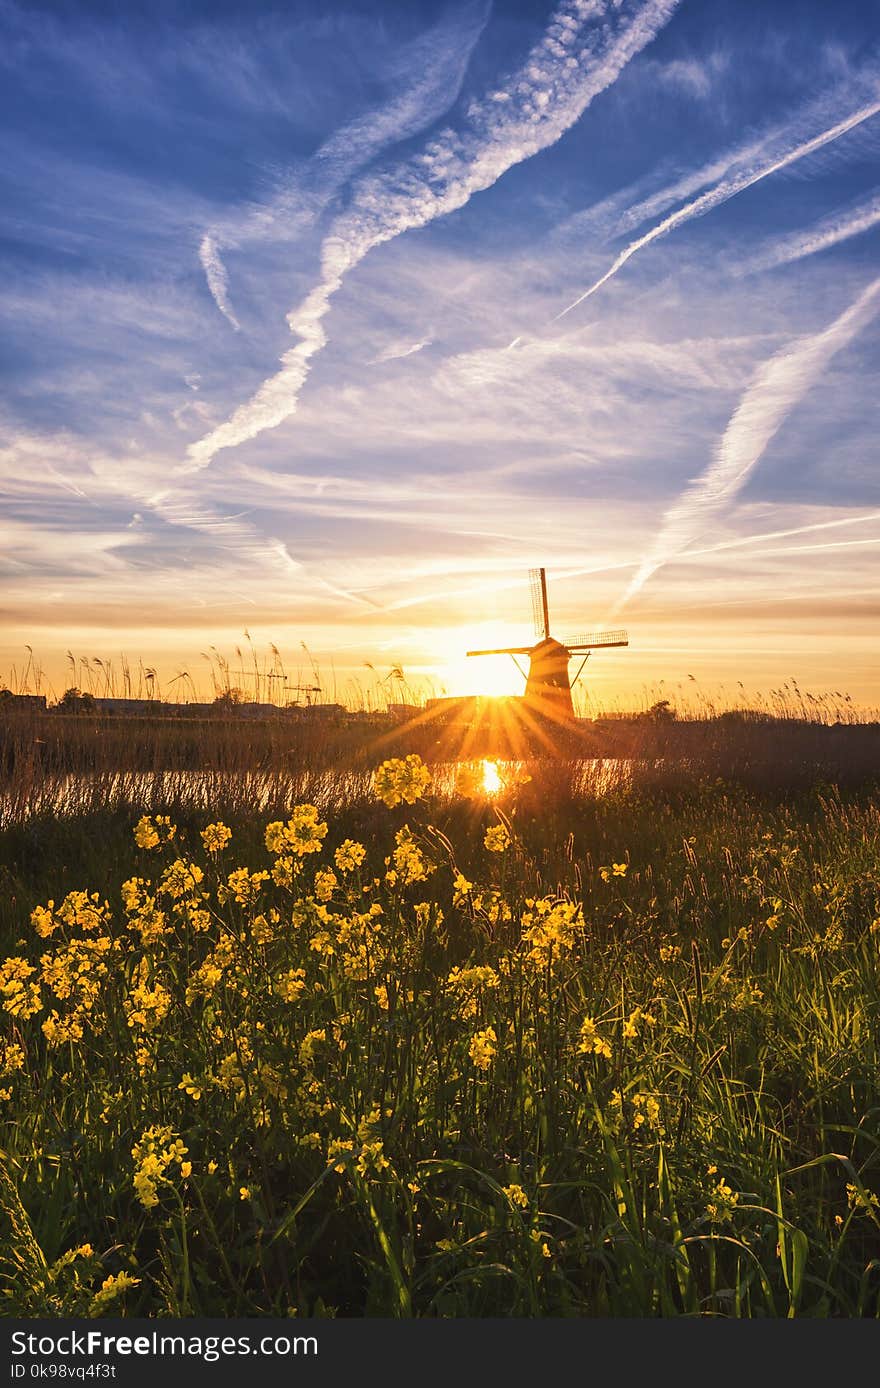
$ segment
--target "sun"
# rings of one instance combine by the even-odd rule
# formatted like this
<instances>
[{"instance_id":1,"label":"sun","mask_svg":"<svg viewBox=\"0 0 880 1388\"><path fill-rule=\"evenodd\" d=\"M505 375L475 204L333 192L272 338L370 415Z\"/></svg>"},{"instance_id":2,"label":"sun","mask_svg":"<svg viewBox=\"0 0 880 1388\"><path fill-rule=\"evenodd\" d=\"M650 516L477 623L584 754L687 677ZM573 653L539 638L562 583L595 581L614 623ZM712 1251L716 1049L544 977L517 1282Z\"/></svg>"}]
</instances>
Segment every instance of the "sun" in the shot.
<instances>
[{"instance_id":1,"label":"sun","mask_svg":"<svg viewBox=\"0 0 880 1388\"><path fill-rule=\"evenodd\" d=\"M491 797L501 792L504 784L497 763L491 760L483 760L481 766L481 788L484 795Z\"/></svg>"},{"instance_id":2,"label":"sun","mask_svg":"<svg viewBox=\"0 0 880 1388\"><path fill-rule=\"evenodd\" d=\"M434 637L434 646L438 656L434 668L438 679L450 695L469 696L503 697L522 694L524 686L523 674L508 655L496 655L478 658L467 658L465 652L469 649L484 649L498 644L498 628L492 622L459 627Z\"/></svg>"}]
</instances>

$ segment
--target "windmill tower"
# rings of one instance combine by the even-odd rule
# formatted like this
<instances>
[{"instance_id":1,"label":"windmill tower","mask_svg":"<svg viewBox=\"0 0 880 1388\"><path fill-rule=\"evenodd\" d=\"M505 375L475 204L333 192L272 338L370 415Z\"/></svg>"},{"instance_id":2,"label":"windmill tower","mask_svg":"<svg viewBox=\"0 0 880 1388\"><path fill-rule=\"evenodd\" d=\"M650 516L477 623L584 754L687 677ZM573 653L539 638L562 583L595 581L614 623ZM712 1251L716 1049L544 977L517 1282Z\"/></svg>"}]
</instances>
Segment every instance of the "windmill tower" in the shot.
<instances>
[{"instance_id":1,"label":"windmill tower","mask_svg":"<svg viewBox=\"0 0 880 1388\"><path fill-rule=\"evenodd\" d=\"M545 568L530 570L534 624L536 643L531 646L472 651L467 652L468 657L501 654L509 654L525 676L516 659L517 655L528 655L530 668L526 677L525 702L531 709L560 723L575 719L571 691L594 648L628 646L628 633L624 630L593 632L560 642L550 635ZM583 659L573 681L569 677L569 664L573 656L582 653Z\"/></svg>"}]
</instances>

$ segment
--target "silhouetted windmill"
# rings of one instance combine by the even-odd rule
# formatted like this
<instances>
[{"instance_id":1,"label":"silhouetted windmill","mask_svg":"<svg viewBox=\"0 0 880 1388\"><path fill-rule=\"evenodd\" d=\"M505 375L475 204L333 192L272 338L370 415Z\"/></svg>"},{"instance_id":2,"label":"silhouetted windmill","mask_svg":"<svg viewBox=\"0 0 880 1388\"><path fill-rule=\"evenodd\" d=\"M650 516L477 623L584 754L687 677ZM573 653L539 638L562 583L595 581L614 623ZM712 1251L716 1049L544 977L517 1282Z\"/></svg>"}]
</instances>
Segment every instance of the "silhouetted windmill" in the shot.
<instances>
[{"instance_id":1,"label":"silhouetted windmill","mask_svg":"<svg viewBox=\"0 0 880 1388\"><path fill-rule=\"evenodd\" d=\"M525 701L531 708L557 721L566 721L574 718L571 690L576 683L591 652L594 648L628 646L628 635L625 629L584 634L561 642L550 636L546 578L545 569L530 570L535 634L537 638L535 645L466 652L468 656L507 654L512 657L526 680ZM569 680L568 667L573 655L586 652L574 680ZM515 659L517 655L529 655L529 669L527 677Z\"/></svg>"}]
</instances>

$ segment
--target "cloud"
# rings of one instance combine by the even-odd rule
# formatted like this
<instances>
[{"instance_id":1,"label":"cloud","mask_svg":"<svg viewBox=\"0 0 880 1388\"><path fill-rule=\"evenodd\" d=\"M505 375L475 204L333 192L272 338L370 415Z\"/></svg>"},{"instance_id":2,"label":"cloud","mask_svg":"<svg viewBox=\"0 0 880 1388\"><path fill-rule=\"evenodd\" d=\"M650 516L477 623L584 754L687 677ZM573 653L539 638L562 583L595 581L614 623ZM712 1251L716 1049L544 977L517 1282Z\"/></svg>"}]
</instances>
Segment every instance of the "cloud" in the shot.
<instances>
[{"instance_id":1,"label":"cloud","mask_svg":"<svg viewBox=\"0 0 880 1388\"><path fill-rule=\"evenodd\" d=\"M766 178L794 164L847 134L880 112L880 100L874 99L830 127L807 139L800 139L789 148L756 165L748 164L737 172L729 172L705 192L678 209L631 242L621 251L607 271L586 290L564 308L552 321L557 322L593 295L619 272L639 251L683 224L710 211ZM736 157L735 164L740 165L742 154Z\"/></svg>"},{"instance_id":2,"label":"cloud","mask_svg":"<svg viewBox=\"0 0 880 1388\"><path fill-rule=\"evenodd\" d=\"M216 247L238 248L257 239L293 240L314 223L344 184L388 147L415 137L441 118L459 96L473 49L485 27L491 7L487 0L476 0L451 10L437 24L390 52L381 78L398 88L389 101L366 111L339 127L304 165L280 181L273 196L216 220L208 238Z\"/></svg>"},{"instance_id":3,"label":"cloud","mask_svg":"<svg viewBox=\"0 0 880 1388\"><path fill-rule=\"evenodd\" d=\"M379 365L390 361L402 359L415 354L432 345L433 338L427 337L415 342L395 341L390 343L374 358L369 361L367 365Z\"/></svg>"},{"instance_id":4,"label":"cloud","mask_svg":"<svg viewBox=\"0 0 880 1388\"><path fill-rule=\"evenodd\" d=\"M872 197L843 213L836 213L823 219L808 231L801 231L776 241L767 250L748 262L740 269L740 273L763 270L794 262L818 253L868 231L880 224L880 193L875 193Z\"/></svg>"},{"instance_id":5,"label":"cloud","mask_svg":"<svg viewBox=\"0 0 880 1388\"><path fill-rule=\"evenodd\" d=\"M216 244L210 235L204 235L200 243L199 256L211 294L220 311L236 331L240 331L240 325L231 307L228 297L228 275Z\"/></svg>"},{"instance_id":6,"label":"cloud","mask_svg":"<svg viewBox=\"0 0 880 1388\"><path fill-rule=\"evenodd\" d=\"M654 38L675 10L678 0L650 0L636 7L613 0L570 0L557 9L546 31L518 72L504 85L467 107L463 130L444 129L416 155L388 170L363 177L353 187L349 208L336 220L322 246L320 281L288 318L289 327L301 340L281 357L281 369L223 424L189 447L189 471L204 468L221 449L235 447L292 416L312 360L328 341L322 320L346 275L376 246L466 205L473 195L490 187L511 168L555 143L579 118L595 96L612 84L625 65Z\"/></svg>"},{"instance_id":7,"label":"cloud","mask_svg":"<svg viewBox=\"0 0 880 1388\"><path fill-rule=\"evenodd\" d=\"M880 277L876 278L828 328L781 350L759 369L726 428L712 462L700 477L691 482L677 502L666 512L660 532L649 555L643 561L616 610L629 601L661 566L685 550L706 528L743 487L774 435L808 390L819 381L827 364L880 310Z\"/></svg>"}]
</instances>

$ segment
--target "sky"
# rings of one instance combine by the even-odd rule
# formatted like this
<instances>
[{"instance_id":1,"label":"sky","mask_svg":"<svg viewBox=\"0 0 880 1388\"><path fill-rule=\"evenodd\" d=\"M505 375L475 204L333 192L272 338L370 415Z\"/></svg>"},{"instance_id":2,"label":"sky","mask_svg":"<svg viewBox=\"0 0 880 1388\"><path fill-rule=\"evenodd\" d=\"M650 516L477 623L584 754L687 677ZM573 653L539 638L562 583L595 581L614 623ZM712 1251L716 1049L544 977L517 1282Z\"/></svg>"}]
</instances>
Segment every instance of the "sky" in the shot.
<instances>
[{"instance_id":1,"label":"sky","mask_svg":"<svg viewBox=\"0 0 880 1388\"><path fill-rule=\"evenodd\" d=\"M16 688L117 687L124 660L168 697L210 697L220 658L244 689L252 666L283 661L289 699L303 683L350 704L434 694L521 692L522 678L507 658L467 660L466 650L532 640L528 569L546 567L554 636L625 625L630 646L593 654L580 692L585 711L636 706L660 696L722 705L793 689L880 707L880 477L880 2L872 0L442 0L139 0L0 3L0 372L0 679Z\"/></svg>"}]
</instances>

